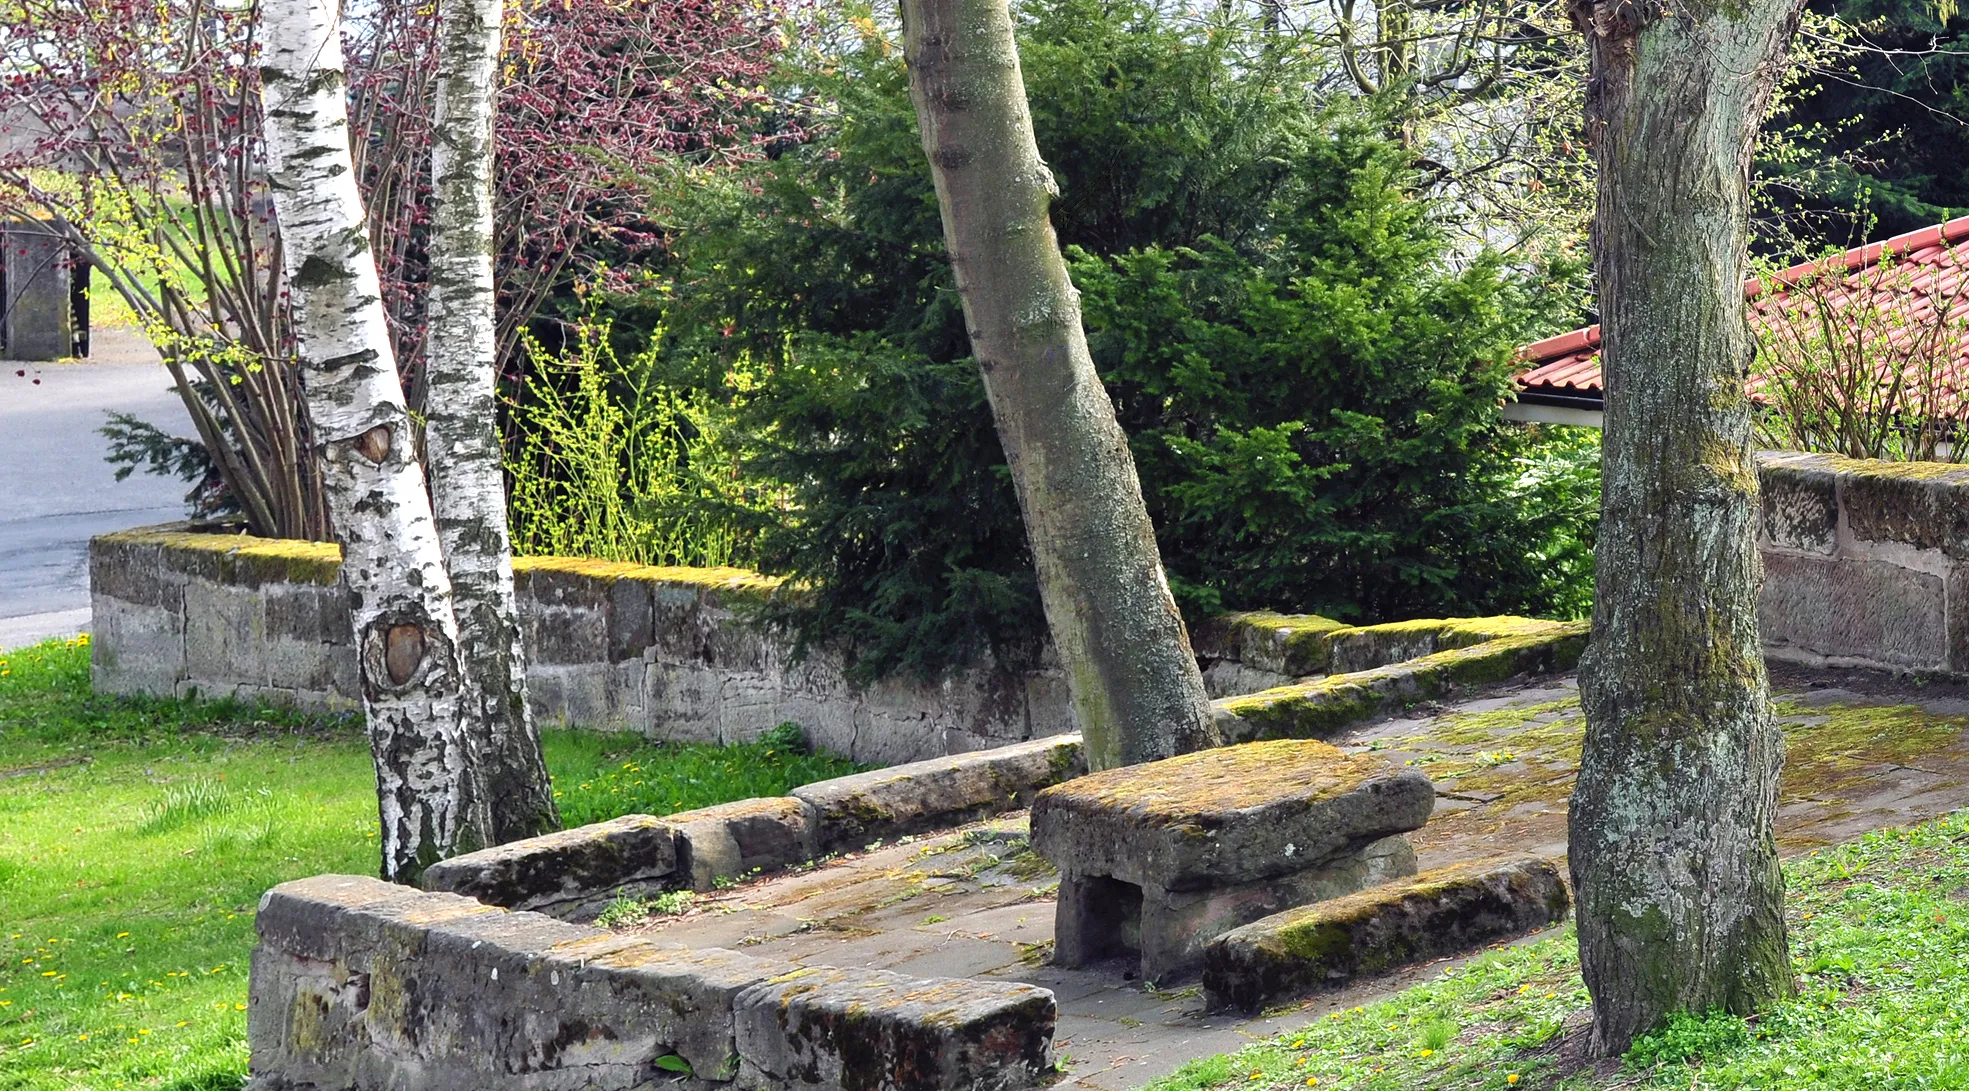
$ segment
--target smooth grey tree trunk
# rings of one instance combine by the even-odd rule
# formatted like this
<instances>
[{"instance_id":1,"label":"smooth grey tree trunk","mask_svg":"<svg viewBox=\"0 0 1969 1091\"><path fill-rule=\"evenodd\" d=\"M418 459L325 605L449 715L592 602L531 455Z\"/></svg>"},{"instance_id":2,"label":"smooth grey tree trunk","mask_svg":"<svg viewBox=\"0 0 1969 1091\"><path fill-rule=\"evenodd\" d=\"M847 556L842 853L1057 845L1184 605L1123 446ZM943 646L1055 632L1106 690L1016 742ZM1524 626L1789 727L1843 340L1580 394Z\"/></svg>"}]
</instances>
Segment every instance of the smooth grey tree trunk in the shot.
<instances>
[{"instance_id":1,"label":"smooth grey tree trunk","mask_svg":"<svg viewBox=\"0 0 1969 1091\"><path fill-rule=\"evenodd\" d=\"M1570 814L1570 864L1577 897L1582 969L1594 1003L1593 1046L1615 1054L1676 1011L1748 1011L1793 989L1773 828L1783 743L1770 714L1756 611L1761 568L1754 540L1757 486L1745 381L1753 354L1743 295L1750 155L1786 45L1797 23L1801 0L1698 0L1672 9L1621 0L1575 0L1570 14L1588 38L1592 65L1585 120L1600 166L1594 236L1606 382L1602 509L1592 643L1579 671L1588 731Z\"/></svg>"},{"instance_id":2,"label":"smooth grey tree trunk","mask_svg":"<svg viewBox=\"0 0 1969 1091\"><path fill-rule=\"evenodd\" d=\"M496 423L497 348L495 327L493 181L497 73L503 13L501 0L440 0L439 57L432 164L434 196L431 230L430 336L426 339L426 453L432 479L432 501L449 573L462 646L468 699L479 701L484 770L495 839L501 843L558 829L560 822L527 693L525 663L513 576L501 452Z\"/></svg>"},{"instance_id":3,"label":"smooth grey tree trunk","mask_svg":"<svg viewBox=\"0 0 1969 1091\"><path fill-rule=\"evenodd\" d=\"M410 883L433 861L486 845L490 823L473 745L476 703L461 699L459 645L450 587L395 364L360 198L351 165L338 8L334 0L267 0L262 6L262 70L268 164L296 330L302 386L314 431L331 525L341 543L365 709L378 783L383 877Z\"/></svg>"},{"instance_id":4,"label":"smooth grey tree trunk","mask_svg":"<svg viewBox=\"0 0 1969 1091\"><path fill-rule=\"evenodd\" d=\"M1216 742L1207 696L1179 613L1169 590L1129 448L1089 355L1077 301L1048 214L1057 186L1036 150L1007 0L902 0L905 47L922 141L931 164L948 247L970 335L1023 512L1049 627L1064 666L1091 768L1100 769L1158 759Z\"/></svg>"}]
</instances>

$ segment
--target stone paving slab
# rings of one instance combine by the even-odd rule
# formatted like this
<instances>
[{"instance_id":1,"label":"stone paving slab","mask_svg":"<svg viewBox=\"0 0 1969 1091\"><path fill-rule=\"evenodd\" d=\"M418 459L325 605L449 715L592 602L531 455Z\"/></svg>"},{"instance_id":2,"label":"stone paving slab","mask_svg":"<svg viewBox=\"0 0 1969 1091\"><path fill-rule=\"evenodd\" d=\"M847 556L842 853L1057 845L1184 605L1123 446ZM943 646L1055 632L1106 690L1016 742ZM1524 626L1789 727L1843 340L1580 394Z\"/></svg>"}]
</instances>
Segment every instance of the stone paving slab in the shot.
<instances>
[{"instance_id":1,"label":"stone paving slab","mask_svg":"<svg viewBox=\"0 0 1969 1091\"><path fill-rule=\"evenodd\" d=\"M903 841L696 899L689 913L640 925L639 933L658 942L725 947L792 963L851 964L906 973L1022 982L1050 989L1060 1008L1054 1049L1069 1061L1063 1086L1113 1091L1136 1087L1195 1058L1221 1053L1432 978L1467 958L1436 961L1318 995L1298 1008L1255 1018L1206 1014L1201 989L1185 981L1151 992L1122 958L1081 970L1049 965L1057 873L1024 842L1025 815L1013 814L955 831ZM1912 824L1969 805L1969 686L1913 685L1865 672L1808 672L1774 667L1774 703L1791 755L1783 787L1778 840L1789 853L1850 839L1874 827ZM1424 829L1411 834L1424 868L1524 853L1556 858L1565 853L1565 814L1583 726L1573 679L1544 679L1446 706L1422 707L1347 731L1334 744L1427 773L1438 789L1435 814Z\"/></svg>"}]
</instances>

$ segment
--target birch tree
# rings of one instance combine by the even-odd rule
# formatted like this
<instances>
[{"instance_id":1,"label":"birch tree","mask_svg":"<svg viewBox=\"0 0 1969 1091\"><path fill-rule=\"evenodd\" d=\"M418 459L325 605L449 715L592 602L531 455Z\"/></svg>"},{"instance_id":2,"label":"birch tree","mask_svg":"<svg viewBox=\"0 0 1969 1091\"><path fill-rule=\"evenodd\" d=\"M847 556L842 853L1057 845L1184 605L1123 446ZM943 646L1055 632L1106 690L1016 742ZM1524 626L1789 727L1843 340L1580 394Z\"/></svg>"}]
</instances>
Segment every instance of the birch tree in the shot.
<instances>
[{"instance_id":1,"label":"birch tree","mask_svg":"<svg viewBox=\"0 0 1969 1091\"><path fill-rule=\"evenodd\" d=\"M1761 571L1754 536L1757 489L1746 378L1753 353L1743 294L1751 154L1802 0L1696 0L1673 7L1625 0L1574 0L1570 12L1591 50L1586 119L1599 169L1594 238L1607 390L1597 588L1591 645L1579 672L1588 730L1570 814L1570 864L1577 896L1582 970L1594 1005L1593 1046L1617 1054L1676 1010L1745 1012L1793 988L1773 827L1783 743L1771 717L1756 612Z\"/></svg>"},{"instance_id":2,"label":"birch tree","mask_svg":"<svg viewBox=\"0 0 1969 1091\"><path fill-rule=\"evenodd\" d=\"M1047 624L1066 671L1090 766L1099 769L1148 761L1208 746L1214 741L1209 705L1194 656L1165 577L1131 454L1087 348L1077 293L1070 282L1048 212L1058 189L1035 144L1007 0L902 0L905 51L922 143L931 165L947 244L968 328L1029 535Z\"/></svg>"},{"instance_id":3,"label":"birch tree","mask_svg":"<svg viewBox=\"0 0 1969 1091\"><path fill-rule=\"evenodd\" d=\"M496 94L503 10L502 0L441 0L435 118L431 164L434 186L430 245L429 338L426 344L426 441L435 515L452 588L460 641L471 657L471 669L461 680L466 700L476 700L494 838L501 842L547 833L560 823L528 698L506 515L507 507L495 402L499 353L495 312L493 180Z\"/></svg>"},{"instance_id":4,"label":"birch tree","mask_svg":"<svg viewBox=\"0 0 1969 1091\"><path fill-rule=\"evenodd\" d=\"M270 186L280 227L304 399L313 427L330 521L340 543L358 657L360 685L377 776L384 878L410 883L433 861L488 844L487 799L472 743L476 706L461 690L461 651L446 570L394 358L350 153L337 0L268 0L263 5L261 75Z\"/></svg>"}]
</instances>

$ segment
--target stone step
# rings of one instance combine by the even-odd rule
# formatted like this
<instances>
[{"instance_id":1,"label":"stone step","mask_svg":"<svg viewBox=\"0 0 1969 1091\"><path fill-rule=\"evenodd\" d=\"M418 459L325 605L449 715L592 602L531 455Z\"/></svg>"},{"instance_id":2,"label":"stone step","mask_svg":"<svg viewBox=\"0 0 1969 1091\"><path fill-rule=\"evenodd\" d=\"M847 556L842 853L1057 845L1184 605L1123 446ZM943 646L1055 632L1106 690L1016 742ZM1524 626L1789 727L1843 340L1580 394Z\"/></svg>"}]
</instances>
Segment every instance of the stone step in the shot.
<instances>
[{"instance_id":1,"label":"stone step","mask_svg":"<svg viewBox=\"0 0 1969 1091\"><path fill-rule=\"evenodd\" d=\"M1415 962L1466 952L1497 940L1528 933L1562 920L1569 906L1568 892L1555 865L1549 860L1525 857L1454 864L1344 897L1281 912L1223 934L1205 948L1203 982L1209 1008L1256 1012L1271 1004Z\"/></svg>"}]
</instances>

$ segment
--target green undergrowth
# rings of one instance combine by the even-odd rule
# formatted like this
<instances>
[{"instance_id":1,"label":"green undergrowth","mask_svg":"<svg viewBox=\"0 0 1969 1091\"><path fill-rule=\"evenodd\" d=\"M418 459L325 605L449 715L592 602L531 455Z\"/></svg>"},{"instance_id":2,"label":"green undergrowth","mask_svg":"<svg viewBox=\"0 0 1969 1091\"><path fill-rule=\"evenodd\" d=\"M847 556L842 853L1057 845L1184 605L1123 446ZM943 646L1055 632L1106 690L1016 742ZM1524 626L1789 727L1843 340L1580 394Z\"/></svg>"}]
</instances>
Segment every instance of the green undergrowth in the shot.
<instances>
[{"instance_id":1,"label":"green undergrowth","mask_svg":"<svg viewBox=\"0 0 1969 1091\"><path fill-rule=\"evenodd\" d=\"M86 639L0 653L0 1013L0 1090L13 1091L122 1087L198 1091L238 1088L245 1073L246 972L255 906L263 890L286 880L326 872L370 874L377 868L374 779L359 723L240 703L101 698L89 693ZM856 770L846 760L802 754L792 732L745 747L655 746L636 736L549 730L543 738L564 816L571 825L638 811L659 814L750 796L780 794L799 784Z\"/></svg>"},{"instance_id":2,"label":"green undergrowth","mask_svg":"<svg viewBox=\"0 0 1969 1091\"><path fill-rule=\"evenodd\" d=\"M1910 829L1886 831L1791 862L1787 911L1800 993L1748 1020L1720 1013L1679 1018L1609 1065L1567 1072L1561 1062L1566 1036L1584 1026L1588 997L1578 973L1576 938L1570 926L1538 942L1493 952L1379 1003L1338 1013L1231 1054L1202 1059L1151 1085L1152 1091L1335 1089L1342 1091L1498 1091L1505 1089L1692 1091L1904 1091L1969 1087L1969 979L1961 974L1969 950L1969 811Z\"/></svg>"}]
</instances>

